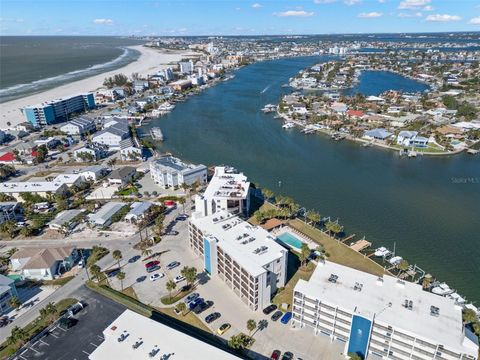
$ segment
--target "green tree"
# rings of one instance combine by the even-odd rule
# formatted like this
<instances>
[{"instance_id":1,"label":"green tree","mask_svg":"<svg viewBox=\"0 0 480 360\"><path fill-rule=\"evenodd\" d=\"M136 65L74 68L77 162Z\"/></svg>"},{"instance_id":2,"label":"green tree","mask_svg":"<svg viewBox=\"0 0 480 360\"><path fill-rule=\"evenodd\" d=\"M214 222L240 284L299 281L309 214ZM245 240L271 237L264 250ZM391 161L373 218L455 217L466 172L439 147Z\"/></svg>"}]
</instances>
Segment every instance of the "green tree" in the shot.
<instances>
[{"instance_id":1,"label":"green tree","mask_svg":"<svg viewBox=\"0 0 480 360\"><path fill-rule=\"evenodd\" d=\"M251 333L256 329L257 325L255 320L251 319L250 318L247 322L246 326L248 331L249 331L249 335L251 338Z\"/></svg>"},{"instance_id":2,"label":"green tree","mask_svg":"<svg viewBox=\"0 0 480 360\"><path fill-rule=\"evenodd\" d=\"M146 257L150 256L153 252L151 249L145 246L143 246L141 250L141 253L142 257L146 258Z\"/></svg>"},{"instance_id":3,"label":"green tree","mask_svg":"<svg viewBox=\"0 0 480 360\"><path fill-rule=\"evenodd\" d=\"M237 335L233 335L228 342L228 346L233 349L237 350L241 350L245 348L249 343L250 339L247 335L241 333Z\"/></svg>"},{"instance_id":4,"label":"green tree","mask_svg":"<svg viewBox=\"0 0 480 360\"><path fill-rule=\"evenodd\" d=\"M475 311L471 309L465 309L462 315L463 322L466 324L474 323L474 322L478 320L478 319L477 315Z\"/></svg>"},{"instance_id":5,"label":"green tree","mask_svg":"<svg viewBox=\"0 0 480 360\"><path fill-rule=\"evenodd\" d=\"M107 161L107 165L113 169L116 163L117 163L117 159L116 158L112 158Z\"/></svg>"},{"instance_id":6,"label":"green tree","mask_svg":"<svg viewBox=\"0 0 480 360\"><path fill-rule=\"evenodd\" d=\"M123 258L122 252L121 251L117 249L112 252L112 256L115 261L117 261L117 264L120 269L120 262Z\"/></svg>"},{"instance_id":7,"label":"green tree","mask_svg":"<svg viewBox=\"0 0 480 360\"><path fill-rule=\"evenodd\" d=\"M9 305L16 310L20 308L21 304L22 304L20 300L17 296L12 296L9 301Z\"/></svg>"},{"instance_id":8,"label":"green tree","mask_svg":"<svg viewBox=\"0 0 480 360\"><path fill-rule=\"evenodd\" d=\"M423 277L422 281L422 285L423 289L428 289L430 286L432 281L431 277Z\"/></svg>"},{"instance_id":9,"label":"green tree","mask_svg":"<svg viewBox=\"0 0 480 360\"><path fill-rule=\"evenodd\" d=\"M263 195L265 200L268 201L274 196L273 190L272 192L271 190L266 188L262 188L261 193L262 191L262 195Z\"/></svg>"},{"instance_id":10,"label":"green tree","mask_svg":"<svg viewBox=\"0 0 480 360\"><path fill-rule=\"evenodd\" d=\"M159 235L161 235L164 228L164 218L165 218L164 214L161 214L156 218L155 223L155 232Z\"/></svg>"},{"instance_id":11,"label":"green tree","mask_svg":"<svg viewBox=\"0 0 480 360\"><path fill-rule=\"evenodd\" d=\"M171 296L172 291L176 289L176 284L173 280L169 280L166 284L166 288L169 293L170 300L172 298L172 294Z\"/></svg>"},{"instance_id":12,"label":"green tree","mask_svg":"<svg viewBox=\"0 0 480 360\"><path fill-rule=\"evenodd\" d=\"M404 259L403 258L397 266L398 269L403 272L404 271L406 271L409 267L410 266L408 262Z\"/></svg>"},{"instance_id":13,"label":"green tree","mask_svg":"<svg viewBox=\"0 0 480 360\"><path fill-rule=\"evenodd\" d=\"M30 226L25 226L20 230L20 234L25 237L30 237L34 235L35 234L35 230Z\"/></svg>"},{"instance_id":14,"label":"green tree","mask_svg":"<svg viewBox=\"0 0 480 360\"><path fill-rule=\"evenodd\" d=\"M195 281L197 277L197 269L194 267L189 267L185 266L181 271L181 275L186 279L188 285L189 283L190 287Z\"/></svg>"},{"instance_id":15,"label":"green tree","mask_svg":"<svg viewBox=\"0 0 480 360\"><path fill-rule=\"evenodd\" d=\"M17 232L17 227L14 221L9 220L0 224L0 233L7 234L12 238L14 238Z\"/></svg>"},{"instance_id":16,"label":"green tree","mask_svg":"<svg viewBox=\"0 0 480 360\"><path fill-rule=\"evenodd\" d=\"M352 360L363 360L363 359L359 354L355 353L348 353L349 359Z\"/></svg>"},{"instance_id":17,"label":"green tree","mask_svg":"<svg viewBox=\"0 0 480 360\"><path fill-rule=\"evenodd\" d=\"M180 197L178 200L178 203L182 205L183 214L185 214L185 207L186 199L184 197Z\"/></svg>"},{"instance_id":18,"label":"green tree","mask_svg":"<svg viewBox=\"0 0 480 360\"><path fill-rule=\"evenodd\" d=\"M310 254L310 249L306 243L302 243L300 252L299 257L301 264L301 266L304 266Z\"/></svg>"},{"instance_id":19,"label":"green tree","mask_svg":"<svg viewBox=\"0 0 480 360\"><path fill-rule=\"evenodd\" d=\"M186 306L185 302L182 301L180 302L175 306L176 310L182 314L183 315L186 310L187 306Z\"/></svg>"},{"instance_id":20,"label":"green tree","mask_svg":"<svg viewBox=\"0 0 480 360\"><path fill-rule=\"evenodd\" d=\"M116 276L119 281L120 279L121 285L121 291L123 292L124 289L123 284L123 280L124 280L126 275L125 272L119 271L121 272L118 272Z\"/></svg>"},{"instance_id":21,"label":"green tree","mask_svg":"<svg viewBox=\"0 0 480 360\"><path fill-rule=\"evenodd\" d=\"M97 279L97 281L101 281L102 275L101 269L100 266L99 266L95 264L91 265L89 269L90 271L90 272L95 279Z\"/></svg>"},{"instance_id":22,"label":"green tree","mask_svg":"<svg viewBox=\"0 0 480 360\"><path fill-rule=\"evenodd\" d=\"M15 326L16 327L12 328L10 336L7 338L7 342L12 345L14 345L23 344L26 340L28 336L27 331L22 328Z\"/></svg>"},{"instance_id":23,"label":"green tree","mask_svg":"<svg viewBox=\"0 0 480 360\"><path fill-rule=\"evenodd\" d=\"M335 236L342 231L342 227L336 222L328 221L325 225L326 228L330 235L333 233L334 235Z\"/></svg>"},{"instance_id":24,"label":"green tree","mask_svg":"<svg viewBox=\"0 0 480 360\"><path fill-rule=\"evenodd\" d=\"M316 226L321 219L321 215L317 212L312 210L310 211L308 211L306 215L307 219L312 223L313 223L313 226Z\"/></svg>"}]
</instances>

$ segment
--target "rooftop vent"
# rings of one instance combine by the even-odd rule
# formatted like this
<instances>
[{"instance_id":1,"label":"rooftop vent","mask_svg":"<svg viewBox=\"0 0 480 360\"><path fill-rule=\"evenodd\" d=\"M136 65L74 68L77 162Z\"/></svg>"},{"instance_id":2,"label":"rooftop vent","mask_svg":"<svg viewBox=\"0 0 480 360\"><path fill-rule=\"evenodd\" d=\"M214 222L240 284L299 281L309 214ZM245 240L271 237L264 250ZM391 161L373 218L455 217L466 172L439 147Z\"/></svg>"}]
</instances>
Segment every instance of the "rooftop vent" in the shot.
<instances>
[{"instance_id":1,"label":"rooftop vent","mask_svg":"<svg viewBox=\"0 0 480 360\"><path fill-rule=\"evenodd\" d=\"M441 314L439 314L440 309L437 307L432 305L430 308L430 315L433 316L437 317Z\"/></svg>"},{"instance_id":2,"label":"rooftop vent","mask_svg":"<svg viewBox=\"0 0 480 360\"><path fill-rule=\"evenodd\" d=\"M363 284L361 283L356 282L354 287L354 291L358 291L360 292L362 290L363 286Z\"/></svg>"},{"instance_id":3,"label":"rooftop vent","mask_svg":"<svg viewBox=\"0 0 480 360\"><path fill-rule=\"evenodd\" d=\"M156 356L160 350L156 344L153 349L149 352L149 357L152 358Z\"/></svg>"},{"instance_id":4,"label":"rooftop vent","mask_svg":"<svg viewBox=\"0 0 480 360\"><path fill-rule=\"evenodd\" d=\"M413 308L413 301L411 300L405 299L404 304L403 306L407 309L410 310L414 309Z\"/></svg>"},{"instance_id":5,"label":"rooftop vent","mask_svg":"<svg viewBox=\"0 0 480 360\"><path fill-rule=\"evenodd\" d=\"M338 279L338 275L332 274L331 274L328 280L328 281L332 283L336 283Z\"/></svg>"},{"instance_id":6,"label":"rooftop vent","mask_svg":"<svg viewBox=\"0 0 480 360\"><path fill-rule=\"evenodd\" d=\"M376 281L377 285L383 285L384 281L382 277L378 277Z\"/></svg>"},{"instance_id":7,"label":"rooftop vent","mask_svg":"<svg viewBox=\"0 0 480 360\"><path fill-rule=\"evenodd\" d=\"M129 335L130 334L126 331L124 331L119 337L117 340L119 341L117 342L123 342Z\"/></svg>"},{"instance_id":8,"label":"rooftop vent","mask_svg":"<svg viewBox=\"0 0 480 360\"><path fill-rule=\"evenodd\" d=\"M138 338L140 339L136 341L135 344L132 345L132 348L135 349L139 348L143 343L143 342L142 338Z\"/></svg>"}]
</instances>

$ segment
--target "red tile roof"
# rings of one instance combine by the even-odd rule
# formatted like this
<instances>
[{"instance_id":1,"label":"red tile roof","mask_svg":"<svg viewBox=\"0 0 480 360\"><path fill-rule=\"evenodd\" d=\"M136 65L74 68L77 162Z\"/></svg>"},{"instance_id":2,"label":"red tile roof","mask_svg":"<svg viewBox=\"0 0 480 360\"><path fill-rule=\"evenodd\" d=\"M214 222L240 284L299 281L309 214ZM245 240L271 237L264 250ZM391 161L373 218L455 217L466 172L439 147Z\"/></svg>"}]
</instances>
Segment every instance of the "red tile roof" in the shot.
<instances>
[{"instance_id":1,"label":"red tile roof","mask_svg":"<svg viewBox=\"0 0 480 360\"><path fill-rule=\"evenodd\" d=\"M353 116L360 117L364 116L364 112L360 110L348 110L347 113L347 115Z\"/></svg>"},{"instance_id":2,"label":"red tile roof","mask_svg":"<svg viewBox=\"0 0 480 360\"><path fill-rule=\"evenodd\" d=\"M8 152L0 156L0 161L4 162L9 161L15 161L15 156L12 152Z\"/></svg>"}]
</instances>

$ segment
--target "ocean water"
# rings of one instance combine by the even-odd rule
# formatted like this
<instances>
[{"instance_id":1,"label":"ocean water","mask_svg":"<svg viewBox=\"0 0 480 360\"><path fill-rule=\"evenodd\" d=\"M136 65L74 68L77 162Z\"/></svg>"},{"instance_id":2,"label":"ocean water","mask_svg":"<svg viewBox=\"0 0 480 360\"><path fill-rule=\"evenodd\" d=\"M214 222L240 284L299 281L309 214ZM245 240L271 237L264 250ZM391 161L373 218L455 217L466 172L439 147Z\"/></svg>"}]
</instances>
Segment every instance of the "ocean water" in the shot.
<instances>
[{"instance_id":1,"label":"ocean water","mask_svg":"<svg viewBox=\"0 0 480 360\"><path fill-rule=\"evenodd\" d=\"M124 66L138 58L139 52L125 47L143 43L133 39L110 37L75 37L71 36L61 37L41 36L37 37L3 36L0 39L0 103L41 91L70 82Z\"/></svg>"},{"instance_id":2,"label":"ocean water","mask_svg":"<svg viewBox=\"0 0 480 360\"><path fill-rule=\"evenodd\" d=\"M323 135L306 135L297 130L283 130L281 121L260 112L266 103L277 103L281 96L290 90L280 87L300 70L322 60L316 56L256 63L238 70L234 79L219 84L177 105L172 113L145 125L142 130L146 132L153 126L160 126L165 136L165 142L159 145L159 151L168 151L188 161L210 165L226 164L234 166L245 173L251 181L267 187L278 193L290 196L302 205L339 220L347 232L360 238L364 236L376 246L396 247L397 254L441 279L472 301L480 299L480 245L480 157L465 154L449 157L419 157L415 159L400 158L396 152L371 147L367 149L349 141L336 142ZM372 73L371 77L363 77L359 89L369 88L371 94L378 94L387 87L396 88L395 82L379 73ZM418 86L420 92L425 85L402 77L402 84L408 83L411 90Z\"/></svg>"}]
</instances>

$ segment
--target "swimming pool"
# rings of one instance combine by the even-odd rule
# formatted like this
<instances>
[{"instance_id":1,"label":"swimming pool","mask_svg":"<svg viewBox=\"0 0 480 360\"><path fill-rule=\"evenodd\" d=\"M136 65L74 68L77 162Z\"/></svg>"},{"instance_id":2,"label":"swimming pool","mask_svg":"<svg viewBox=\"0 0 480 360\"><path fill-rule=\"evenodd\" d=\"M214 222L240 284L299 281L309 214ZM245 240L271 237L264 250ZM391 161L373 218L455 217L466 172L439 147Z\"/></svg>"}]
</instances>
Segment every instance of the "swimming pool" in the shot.
<instances>
[{"instance_id":1,"label":"swimming pool","mask_svg":"<svg viewBox=\"0 0 480 360\"><path fill-rule=\"evenodd\" d=\"M297 250L301 250L301 245L302 247L303 242L296 237L294 235L287 231L277 236L277 239L288 247L293 248Z\"/></svg>"}]
</instances>

